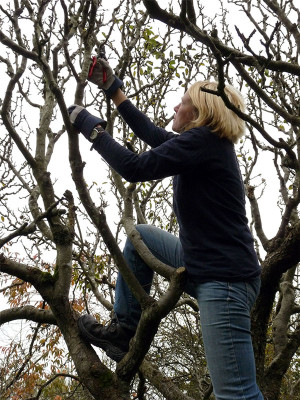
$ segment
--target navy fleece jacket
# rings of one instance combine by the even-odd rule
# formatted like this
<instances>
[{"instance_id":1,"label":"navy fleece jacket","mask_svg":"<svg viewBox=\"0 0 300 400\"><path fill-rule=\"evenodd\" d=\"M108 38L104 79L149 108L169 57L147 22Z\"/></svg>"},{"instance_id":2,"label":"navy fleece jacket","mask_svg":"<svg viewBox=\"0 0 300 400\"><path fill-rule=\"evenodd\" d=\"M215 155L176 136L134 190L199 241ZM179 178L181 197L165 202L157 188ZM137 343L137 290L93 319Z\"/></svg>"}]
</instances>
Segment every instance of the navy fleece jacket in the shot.
<instances>
[{"instance_id":1,"label":"navy fleece jacket","mask_svg":"<svg viewBox=\"0 0 300 400\"><path fill-rule=\"evenodd\" d=\"M128 181L135 182L160 179L166 177L173 176L174 200L174 210L179 224L180 238L183 249L185 266L191 279L198 282L214 280L229 281L250 280L260 274L260 268L254 248L252 235L249 229L245 209L245 196L240 172L233 144L226 139L221 139L207 127L202 127L191 129L179 135L169 132L156 126L127 99L118 108L120 114L136 135L150 146L150 150L138 155L119 144L106 131L95 142L94 147L110 166Z\"/></svg>"}]
</instances>

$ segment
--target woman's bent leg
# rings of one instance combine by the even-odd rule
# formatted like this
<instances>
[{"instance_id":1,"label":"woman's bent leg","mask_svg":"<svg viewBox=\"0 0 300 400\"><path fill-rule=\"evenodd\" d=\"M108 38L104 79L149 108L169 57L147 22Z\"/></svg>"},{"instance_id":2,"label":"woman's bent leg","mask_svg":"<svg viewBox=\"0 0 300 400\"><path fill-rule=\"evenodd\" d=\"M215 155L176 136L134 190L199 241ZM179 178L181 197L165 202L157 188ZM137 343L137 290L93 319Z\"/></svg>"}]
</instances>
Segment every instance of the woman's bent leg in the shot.
<instances>
[{"instance_id":1,"label":"woman's bent leg","mask_svg":"<svg viewBox=\"0 0 300 400\"><path fill-rule=\"evenodd\" d=\"M173 235L153 226L144 224L135 226L143 240L153 255L161 261L175 268L177 268L183 265L182 248L179 239ZM121 325L128 327L130 329L135 329L140 318L141 312L140 305L130 291L121 274L119 274L117 279L116 288L116 295L114 307L115 312ZM136 251L130 240L127 239L124 249L124 256L129 266L147 293L149 294L153 277L153 272L141 258Z\"/></svg>"}]
</instances>

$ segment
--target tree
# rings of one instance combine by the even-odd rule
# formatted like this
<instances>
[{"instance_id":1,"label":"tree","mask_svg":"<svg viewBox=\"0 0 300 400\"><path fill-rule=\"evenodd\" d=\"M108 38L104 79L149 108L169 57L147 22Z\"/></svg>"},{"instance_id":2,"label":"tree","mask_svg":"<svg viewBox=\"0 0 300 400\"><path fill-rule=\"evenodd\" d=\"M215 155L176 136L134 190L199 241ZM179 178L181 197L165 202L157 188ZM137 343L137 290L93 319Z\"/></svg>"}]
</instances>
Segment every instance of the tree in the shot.
<instances>
[{"instance_id":1,"label":"tree","mask_svg":"<svg viewBox=\"0 0 300 400\"><path fill-rule=\"evenodd\" d=\"M155 259L143 245L134 227L135 222L146 222L177 233L177 227L171 204L170 180L165 180L133 185L125 182L112 170L106 167L73 130L66 109L71 103L82 104L108 121L108 131L133 151L141 152L147 149L127 128L110 102L86 82L91 56L103 43L117 75L124 80L124 89L135 104L158 124L167 127L172 118L173 93L182 95L190 82L211 77L220 81L216 94L248 123L247 137L236 146L251 212L251 223L262 268L262 289L252 314L253 337L259 382L267 400L297 399L300 384L298 351L300 336L298 297L297 293L300 231L299 214L299 58L300 36L297 24L300 14L293 1L260 0L250 2L245 0L220 2L214 15L209 17L204 5L188 0L168 5L164 2L131 0L113 6L107 1L81 0L76 2L17 0L1 6L1 65L3 88L1 98L1 248L0 264L2 291L9 307L0 312L2 327L11 326L13 321L30 321L21 325L23 332L14 341L6 329L8 343L2 345L1 380L1 398L62 398L129 399L207 399L213 397L204 357L196 302L181 292L184 268L175 272ZM80 312L91 312L102 322L108 320L114 297L114 286L117 269L121 272L141 304L143 313L136 335L125 358L117 365L80 339L76 323ZM158 274L151 296L147 296L127 267L121 250L125 232L129 236L142 256ZM271 185L269 174L277 177L278 192L268 203L276 215L271 235L266 234L264 199ZM247 102L247 113L243 113L231 105L222 89L227 82L239 87Z\"/></svg>"}]
</instances>

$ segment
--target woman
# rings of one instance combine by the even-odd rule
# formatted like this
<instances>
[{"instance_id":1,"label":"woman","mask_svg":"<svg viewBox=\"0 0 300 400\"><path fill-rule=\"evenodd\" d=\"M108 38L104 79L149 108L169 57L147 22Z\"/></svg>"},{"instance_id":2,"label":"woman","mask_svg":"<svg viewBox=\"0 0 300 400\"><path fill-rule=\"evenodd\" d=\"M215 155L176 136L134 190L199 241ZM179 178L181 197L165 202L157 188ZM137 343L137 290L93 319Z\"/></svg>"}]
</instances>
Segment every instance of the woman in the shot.
<instances>
[{"instance_id":1,"label":"woman","mask_svg":"<svg viewBox=\"0 0 300 400\"><path fill-rule=\"evenodd\" d=\"M204 346L216 400L263 400L262 395L256 384L255 367L250 329L250 311L260 289L260 270L246 216L243 184L233 145L244 134L244 122L225 106L221 98L201 89L217 90L217 82L197 82L190 87L174 110L173 130L179 134L171 133L157 127L128 100L120 88L122 83L113 73L107 62L100 58L90 74L90 81L98 85L114 102L123 118L137 136L151 146L151 150L138 155L117 143L101 126L102 120L89 114L84 108L75 105L69 108L71 121L76 129L80 130L107 162L128 181L133 182L159 179L173 176L174 206L180 232L179 238L152 226L138 225L137 230L152 253L159 259L175 268L185 265L188 275L186 292L196 298L199 306ZM117 281L114 309L115 316L108 327L101 326L91 315L83 315L78 322L82 336L89 342L105 350L110 357L119 362L128 349L129 340L133 336L140 317L140 307L120 274ZM128 239L123 252L128 264L144 288L149 293L154 272L142 260ZM241 94L228 85L224 90L232 104L244 111L244 106Z\"/></svg>"}]
</instances>

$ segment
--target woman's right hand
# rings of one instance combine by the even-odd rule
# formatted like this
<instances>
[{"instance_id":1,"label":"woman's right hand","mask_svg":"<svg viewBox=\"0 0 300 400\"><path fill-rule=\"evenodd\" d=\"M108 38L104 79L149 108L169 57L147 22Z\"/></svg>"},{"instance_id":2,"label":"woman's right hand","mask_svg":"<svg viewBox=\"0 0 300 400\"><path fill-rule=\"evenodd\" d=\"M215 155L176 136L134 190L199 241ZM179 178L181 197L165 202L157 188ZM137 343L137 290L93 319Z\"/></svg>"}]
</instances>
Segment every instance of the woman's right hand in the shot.
<instances>
[{"instance_id":1,"label":"woman's right hand","mask_svg":"<svg viewBox=\"0 0 300 400\"><path fill-rule=\"evenodd\" d=\"M96 85L105 92L106 96L110 98L123 84L121 80L113 74L113 71L109 64L104 58L99 58L92 62L87 80Z\"/></svg>"}]
</instances>

